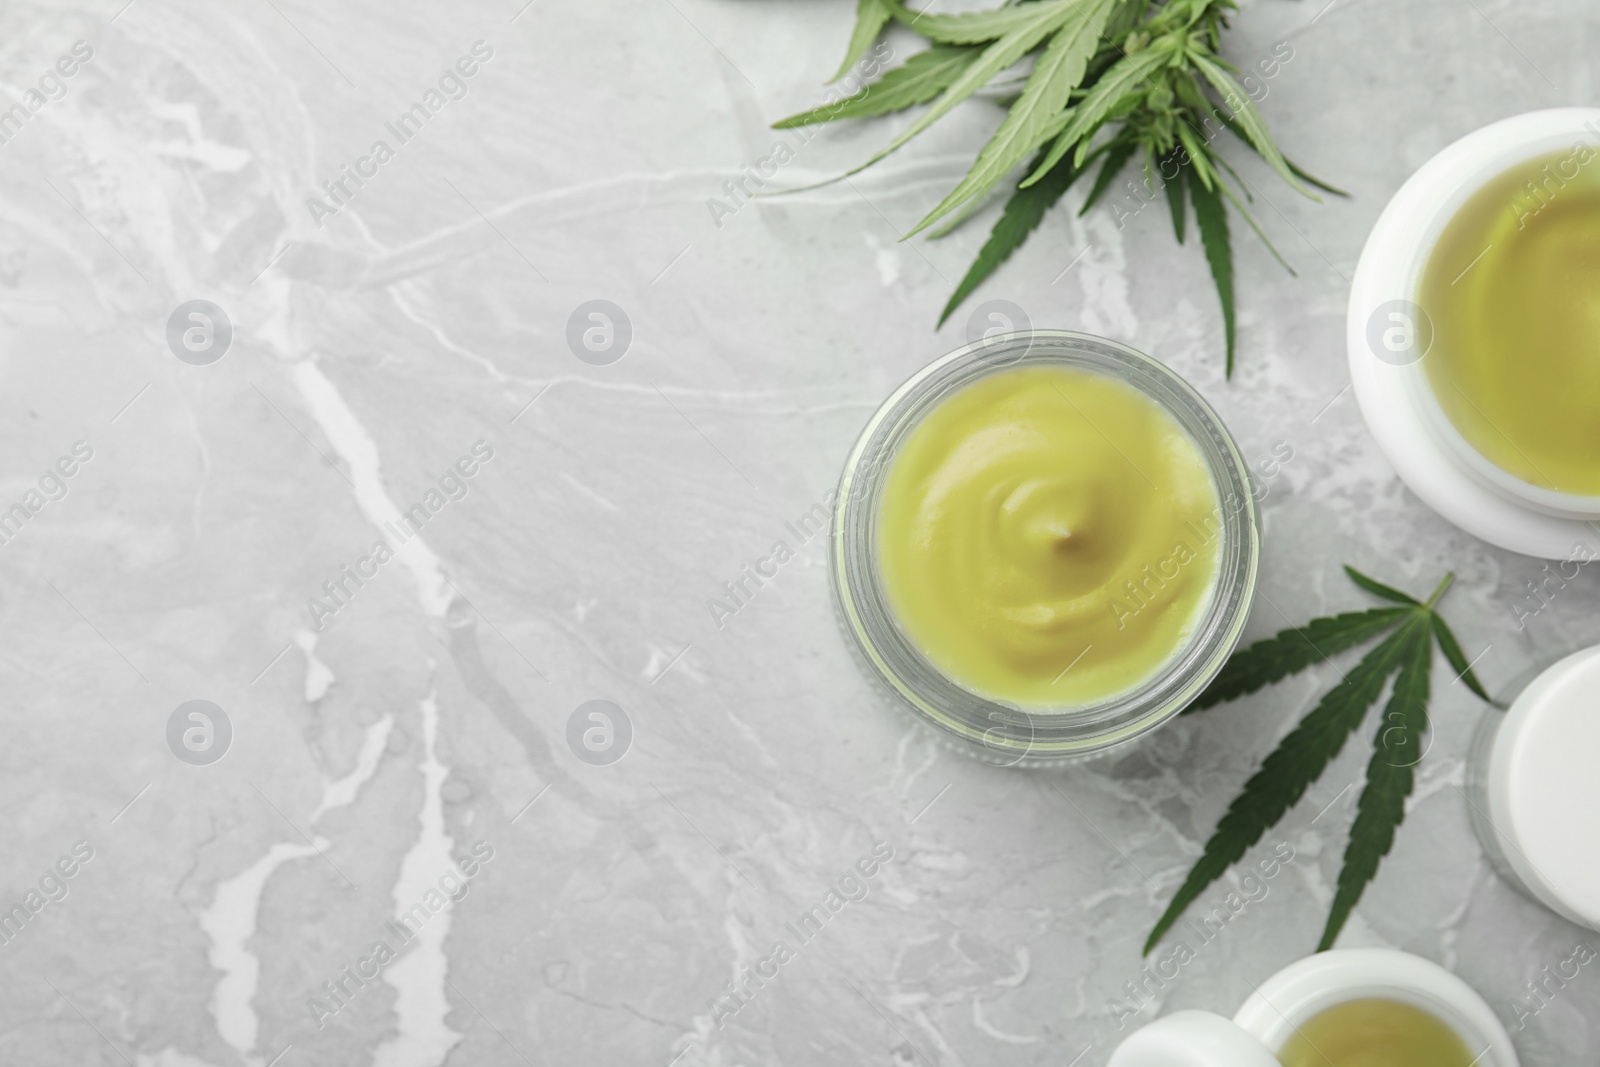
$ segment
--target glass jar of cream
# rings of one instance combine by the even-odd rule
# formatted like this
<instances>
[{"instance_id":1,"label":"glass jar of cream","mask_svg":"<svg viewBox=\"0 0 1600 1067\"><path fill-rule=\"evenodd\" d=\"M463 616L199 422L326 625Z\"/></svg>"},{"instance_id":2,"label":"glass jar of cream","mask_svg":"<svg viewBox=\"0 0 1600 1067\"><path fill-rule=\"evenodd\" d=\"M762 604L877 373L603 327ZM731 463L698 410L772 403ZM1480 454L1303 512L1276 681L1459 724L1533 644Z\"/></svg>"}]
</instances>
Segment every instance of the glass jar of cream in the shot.
<instances>
[{"instance_id":1,"label":"glass jar of cream","mask_svg":"<svg viewBox=\"0 0 1600 1067\"><path fill-rule=\"evenodd\" d=\"M1600 749L1600 718L1595 715L1595 694L1600 691L1600 646L1571 654L1538 674L1512 700L1508 710L1488 708L1475 736L1467 769L1469 812L1476 834L1498 873L1524 894L1572 922L1600 931L1600 837L1592 818L1600 808L1600 779L1593 766Z\"/></svg>"},{"instance_id":2,"label":"glass jar of cream","mask_svg":"<svg viewBox=\"0 0 1600 1067\"><path fill-rule=\"evenodd\" d=\"M1231 1020L1203 1010L1178 1011L1134 1032L1112 1053L1107 1067L1519 1067L1508 1033L1483 998L1452 973L1420 957L1388 949L1331 950L1298 961L1264 981Z\"/></svg>"},{"instance_id":3,"label":"glass jar of cream","mask_svg":"<svg viewBox=\"0 0 1600 1067\"><path fill-rule=\"evenodd\" d=\"M1562 108L1517 115L1472 132L1439 152L1404 183L1373 226L1352 283L1347 320L1347 345L1355 394L1368 426L1402 479L1426 503L1464 530L1505 549L1547 559L1589 558L1600 547L1600 314L1593 296L1600 272L1600 108Z\"/></svg>"},{"instance_id":4,"label":"glass jar of cream","mask_svg":"<svg viewBox=\"0 0 1600 1067\"><path fill-rule=\"evenodd\" d=\"M874 414L849 457L839 484L830 557L834 594L846 630L869 670L915 717L968 754L999 764L1042 763L1093 752L1134 738L1183 710L1221 668L1240 636L1254 592L1260 547L1259 517L1246 466L1217 416L1189 385L1157 361L1109 340L1061 331L1035 331L985 338L939 359L902 385Z\"/></svg>"}]
</instances>

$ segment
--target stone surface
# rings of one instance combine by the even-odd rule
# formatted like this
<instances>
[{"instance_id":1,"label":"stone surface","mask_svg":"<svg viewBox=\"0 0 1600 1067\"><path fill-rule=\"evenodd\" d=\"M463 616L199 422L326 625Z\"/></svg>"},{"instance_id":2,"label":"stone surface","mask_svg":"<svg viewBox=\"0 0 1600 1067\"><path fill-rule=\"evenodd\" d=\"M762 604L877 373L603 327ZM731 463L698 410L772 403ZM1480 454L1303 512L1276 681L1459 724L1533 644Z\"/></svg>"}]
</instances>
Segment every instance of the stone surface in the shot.
<instances>
[{"instance_id":1,"label":"stone surface","mask_svg":"<svg viewBox=\"0 0 1600 1067\"><path fill-rule=\"evenodd\" d=\"M0 148L1 504L44 502L0 551L4 752L1 902L61 889L0 951L0 1063L189 1067L246 1064L1103 1064L1123 1027L1183 1006L1232 1011L1264 976L1315 947L1369 745L1355 742L1251 858L1286 842L1296 857L1169 982L1143 980L1139 945L1239 784L1337 672L1325 669L1160 731L1125 754L1046 773L990 769L941 749L875 696L834 628L822 540L789 532L828 492L857 430L893 385L962 339L970 303L940 332L932 325L999 208L941 241L897 240L953 184L998 112L975 102L851 184L755 203L726 191L785 143L794 153L768 188L817 181L863 159L905 120L860 123L801 141L766 124L815 102L842 49L853 4L668 0L446 4L98 0L93 6L15 2L0 10L5 96L20 101L81 40L93 53ZM1367 602L1336 571L1345 560L1414 591L1457 572L1446 610L1491 686L1600 638L1600 596L1586 573L1521 627L1513 607L1540 566L1457 533L1408 494L1374 446L1348 393L1342 323L1347 282L1371 221L1410 170L1455 136L1521 109L1595 101L1597 14L1587 2L1257 0L1238 15L1227 52L1243 67L1288 48L1260 105L1291 157L1354 195L1317 205L1244 160L1264 228L1300 272L1292 278L1242 234L1239 373L1222 379L1219 313L1196 246L1174 247L1165 211L1056 213L978 296L1015 300L1037 325L1099 331L1157 355L1191 379L1229 421L1252 464L1292 449L1269 483L1264 589L1250 635ZM1479 704L1438 672L1434 735L1409 818L1341 944L1398 946L1445 963L1479 988L1514 1029L1525 983L1591 937L1521 898L1487 868L1457 789ZM1515 1035L1529 1067L1591 1063L1600 1045L1600 979L1586 967ZM632 325L626 354L573 354L568 319L591 300L612 301ZM893 855L809 943L785 931L876 847ZM797 555L721 626L707 602L780 539ZM735 1015L711 1004L782 939L795 953ZM420 534L378 563L372 547L412 505L436 504ZM191 299L215 303L233 331L220 360L199 319L168 319ZM370 174L336 214L307 207L348 164ZM224 758L221 717L168 719L188 700L213 701L232 729ZM387 126L420 102L428 120L404 144ZM471 77L440 78L481 40Z\"/></svg>"}]
</instances>

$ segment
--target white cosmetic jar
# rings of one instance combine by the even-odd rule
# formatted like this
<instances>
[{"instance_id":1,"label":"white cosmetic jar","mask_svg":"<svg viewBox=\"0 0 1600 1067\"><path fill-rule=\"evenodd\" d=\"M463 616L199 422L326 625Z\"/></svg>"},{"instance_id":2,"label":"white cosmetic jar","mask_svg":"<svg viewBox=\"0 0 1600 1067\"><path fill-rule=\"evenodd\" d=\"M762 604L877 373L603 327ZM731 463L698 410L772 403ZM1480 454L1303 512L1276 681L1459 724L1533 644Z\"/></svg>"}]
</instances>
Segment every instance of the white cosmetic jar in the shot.
<instances>
[{"instance_id":1,"label":"white cosmetic jar","mask_svg":"<svg viewBox=\"0 0 1600 1067\"><path fill-rule=\"evenodd\" d=\"M1420 957L1386 948L1327 951L1295 962L1260 984L1231 1020L1209 1012L1193 1010L1178 1011L1133 1033L1113 1052L1107 1067L1281 1067L1277 1055L1297 1028L1321 1012L1345 1002L1373 998L1397 1001L1421 1009L1447 1025L1476 1058L1473 1067L1518 1067L1518 1059L1507 1032L1483 997L1449 971Z\"/></svg>"},{"instance_id":2,"label":"white cosmetic jar","mask_svg":"<svg viewBox=\"0 0 1600 1067\"><path fill-rule=\"evenodd\" d=\"M1468 443L1443 412L1422 365L1433 334L1425 310L1416 304L1420 279L1442 231L1467 201L1487 183L1524 161L1585 144L1600 148L1600 108L1561 108L1521 114L1478 129L1440 151L1409 178L1384 209L1365 244L1353 281L1347 315L1347 348L1355 395L1368 426L1390 463L1412 491L1446 519L1477 537L1511 551L1546 559L1568 559L1583 551L1600 551L1600 498L1563 493L1526 482L1490 461Z\"/></svg>"}]
</instances>

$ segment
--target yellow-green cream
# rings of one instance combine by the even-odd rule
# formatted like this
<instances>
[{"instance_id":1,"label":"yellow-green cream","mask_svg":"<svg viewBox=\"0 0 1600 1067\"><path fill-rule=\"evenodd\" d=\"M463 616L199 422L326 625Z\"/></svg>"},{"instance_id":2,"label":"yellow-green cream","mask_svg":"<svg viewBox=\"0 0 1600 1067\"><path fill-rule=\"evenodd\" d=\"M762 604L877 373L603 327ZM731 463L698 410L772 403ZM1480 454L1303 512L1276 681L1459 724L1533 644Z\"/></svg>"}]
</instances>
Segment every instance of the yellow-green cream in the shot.
<instances>
[{"instance_id":1,"label":"yellow-green cream","mask_svg":"<svg viewBox=\"0 0 1600 1067\"><path fill-rule=\"evenodd\" d=\"M1581 495L1600 495L1600 162L1593 147L1581 145L1515 166L1477 191L1446 225L1424 269L1417 299L1433 325L1433 343L1422 362L1442 409L1467 442L1490 461L1531 485Z\"/></svg>"},{"instance_id":2,"label":"yellow-green cream","mask_svg":"<svg viewBox=\"0 0 1600 1067\"><path fill-rule=\"evenodd\" d=\"M1471 1067L1476 1059L1452 1028L1431 1014L1411 1005L1385 999L1372 998L1349 1001L1329 1008L1300 1025L1277 1056L1285 1067Z\"/></svg>"},{"instance_id":3,"label":"yellow-green cream","mask_svg":"<svg viewBox=\"0 0 1600 1067\"><path fill-rule=\"evenodd\" d=\"M910 432L887 473L877 515L876 548L883 588L904 632L945 676L979 695L1040 710L1086 704L1126 691L1152 676L1181 647L1209 600L1219 569L1221 515L1218 493L1196 444L1167 410L1129 386L1105 376L1064 367L1027 367L994 372L946 398Z\"/></svg>"}]
</instances>

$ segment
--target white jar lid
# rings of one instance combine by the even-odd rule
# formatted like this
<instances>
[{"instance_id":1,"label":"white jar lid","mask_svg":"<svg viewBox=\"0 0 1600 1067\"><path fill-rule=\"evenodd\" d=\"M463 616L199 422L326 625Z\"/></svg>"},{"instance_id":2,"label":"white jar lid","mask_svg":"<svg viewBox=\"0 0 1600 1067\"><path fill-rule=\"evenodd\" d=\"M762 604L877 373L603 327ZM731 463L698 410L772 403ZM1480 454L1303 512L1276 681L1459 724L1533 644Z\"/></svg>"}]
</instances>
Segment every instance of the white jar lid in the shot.
<instances>
[{"instance_id":1,"label":"white jar lid","mask_svg":"<svg viewBox=\"0 0 1600 1067\"><path fill-rule=\"evenodd\" d=\"M1571 655L1545 670L1515 699L1496 735L1487 768L1488 815L1505 860L1534 895L1567 919L1600 930L1600 824L1594 817L1600 810L1600 776L1594 769L1600 754L1600 646Z\"/></svg>"},{"instance_id":2,"label":"white jar lid","mask_svg":"<svg viewBox=\"0 0 1600 1067\"><path fill-rule=\"evenodd\" d=\"M1559 108L1521 114L1478 129L1443 149L1415 172L1392 198L1370 233L1353 278L1347 315L1347 349L1355 396L1371 433L1400 477L1419 498L1456 526L1500 548L1545 559L1573 559L1600 549L1600 498L1569 496L1526 484L1493 464L1463 440L1439 407L1421 365L1433 333L1423 310L1414 303L1419 276L1444 225L1482 185L1523 160L1580 143L1600 143L1600 108ZM1400 323L1404 344L1390 345L1385 323Z\"/></svg>"},{"instance_id":3,"label":"white jar lid","mask_svg":"<svg viewBox=\"0 0 1600 1067\"><path fill-rule=\"evenodd\" d=\"M1282 1067L1276 1056L1247 1031L1226 1018L1205 1011L1187 1010L1174 1013L1134 1032L1117 1047L1106 1067Z\"/></svg>"}]
</instances>

